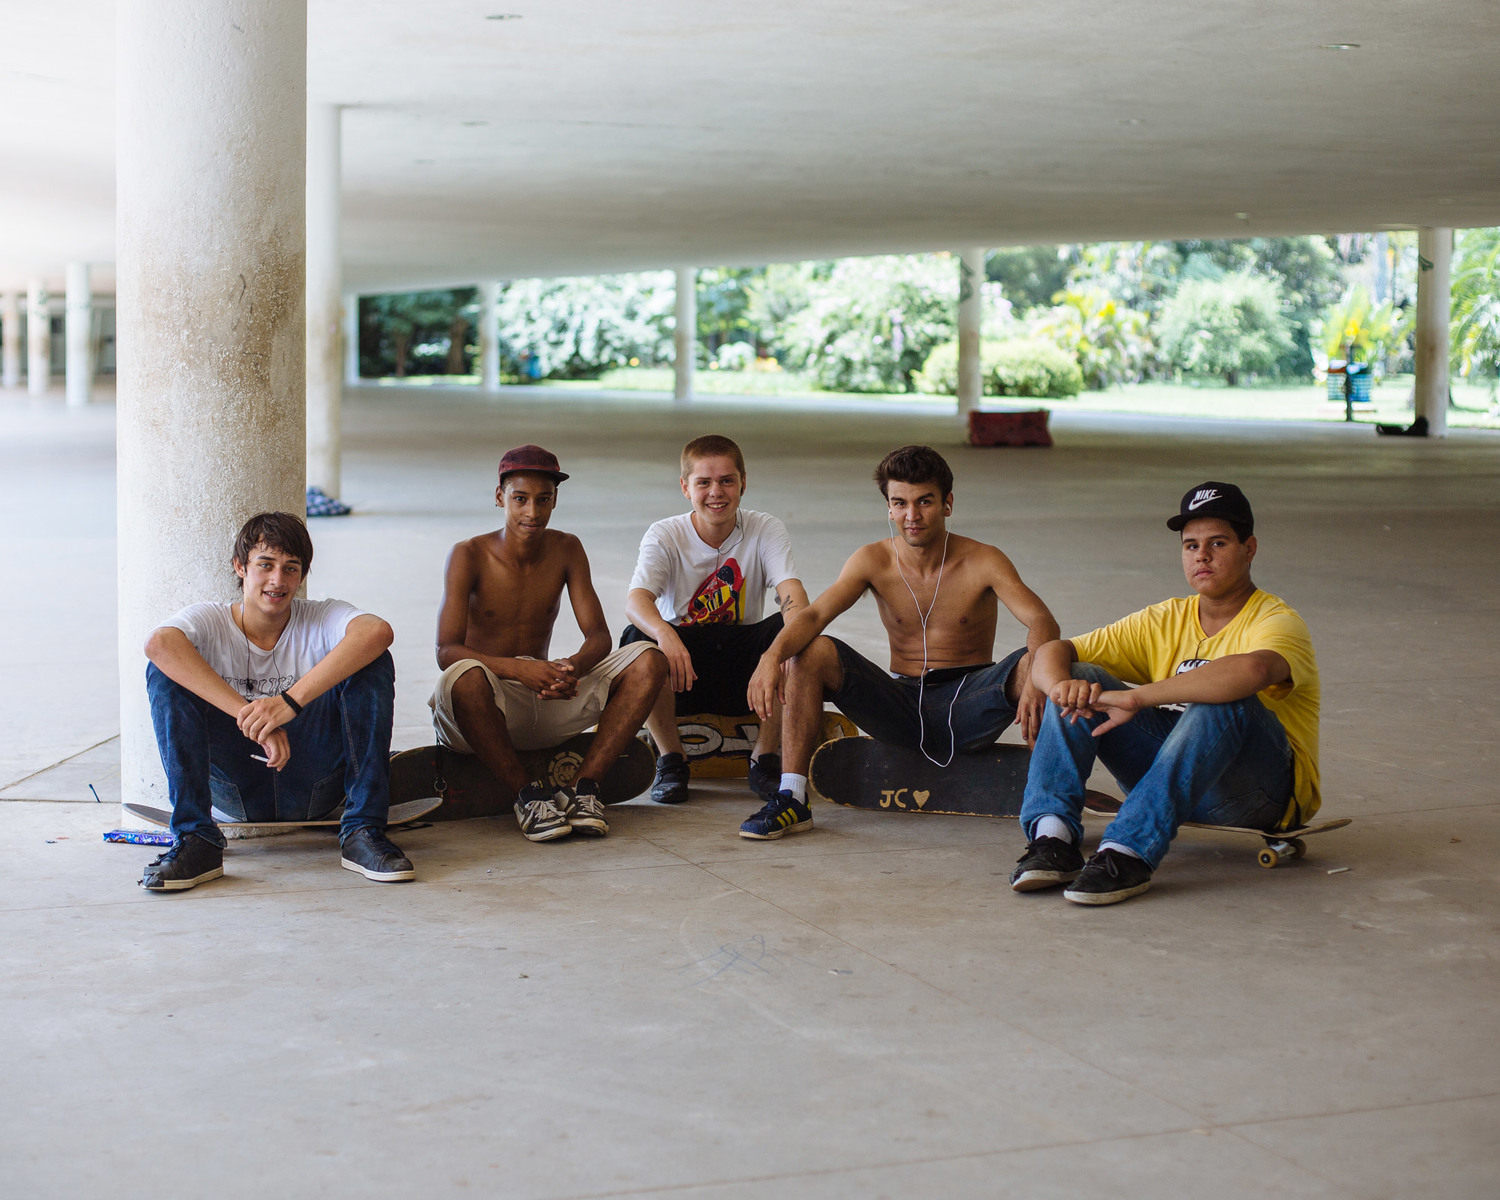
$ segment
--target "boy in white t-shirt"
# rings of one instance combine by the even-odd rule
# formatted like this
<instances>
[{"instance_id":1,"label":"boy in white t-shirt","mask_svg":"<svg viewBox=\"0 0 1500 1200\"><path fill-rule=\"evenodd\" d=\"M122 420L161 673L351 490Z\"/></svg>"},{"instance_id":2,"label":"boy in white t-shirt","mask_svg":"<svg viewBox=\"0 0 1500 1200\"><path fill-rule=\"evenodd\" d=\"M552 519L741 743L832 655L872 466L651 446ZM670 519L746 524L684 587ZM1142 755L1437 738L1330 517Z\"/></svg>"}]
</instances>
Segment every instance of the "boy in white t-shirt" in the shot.
<instances>
[{"instance_id":1,"label":"boy in white t-shirt","mask_svg":"<svg viewBox=\"0 0 1500 1200\"><path fill-rule=\"evenodd\" d=\"M383 882L414 879L412 864L384 835L389 799L388 770L394 699L393 632L387 622L339 600L308 601L294 596L310 568L314 548L302 519L278 511L251 517L236 537L231 560L241 588L241 601L190 604L153 631L146 642L148 695L172 807L173 846L146 867L140 884L151 891L182 891L221 876L225 840L213 817L214 808L236 820L268 822L317 819L343 806L340 832L341 866Z\"/></svg>"},{"instance_id":2,"label":"boy in white t-shirt","mask_svg":"<svg viewBox=\"0 0 1500 1200\"><path fill-rule=\"evenodd\" d=\"M671 672L646 723L660 751L651 797L662 804L687 800L689 772L677 726L677 716L698 713L734 716L750 712L747 686L761 655L780 632L785 616L809 603L806 591L796 574L786 528L777 517L739 507L746 488L745 462L740 448L726 436L708 435L691 440L682 451L680 485L693 511L653 523L643 539L627 599L626 614L630 621L620 643L653 640L666 656ZM750 761L750 785L761 796L774 796L781 777L779 707L762 721ZM775 590L779 611L763 619L765 591Z\"/></svg>"}]
</instances>

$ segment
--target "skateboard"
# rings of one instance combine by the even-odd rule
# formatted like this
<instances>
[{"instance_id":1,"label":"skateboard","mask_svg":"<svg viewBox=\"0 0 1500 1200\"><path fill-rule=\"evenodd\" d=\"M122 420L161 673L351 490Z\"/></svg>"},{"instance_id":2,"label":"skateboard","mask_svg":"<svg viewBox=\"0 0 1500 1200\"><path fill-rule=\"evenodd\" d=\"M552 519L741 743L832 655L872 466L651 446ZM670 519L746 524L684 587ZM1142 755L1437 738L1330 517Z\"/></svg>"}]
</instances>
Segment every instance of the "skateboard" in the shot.
<instances>
[{"instance_id":1,"label":"skateboard","mask_svg":"<svg viewBox=\"0 0 1500 1200\"><path fill-rule=\"evenodd\" d=\"M1301 859L1306 853L1304 838L1352 824L1352 818L1340 818L1284 830L1272 831L1190 821L1182 823L1181 827L1251 836L1261 839L1264 844L1255 857L1259 865L1268 869L1273 868L1285 859ZM1112 815L1119 810L1120 802L1112 797L1104 797L1105 803L1086 802L1086 808L1090 811Z\"/></svg>"},{"instance_id":2,"label":"skateboard","mask_svg":"<svg viewBox=\"0 0 1500 1200\"><path fill-rule=\"evenodd\" d=\"M303 821L219 820L215 822L220 828L231 829L250 827L271 830L288 830L306 828L337 827L341 822L341 808L321 818ZM390 805L388 811L387 826L392 827L422 818L435 811L443 802L439 796L428 797ZM170 826L171 811L127 801L122 807L131 815L163 827Z\"/></svg>"},{"instance_id":3,"label":"skateboard","mask_svg":"<svg viewBox=\"0 0 1500 1200\"><path fill-rule=\"evenodd\" d=\"M957 753L947 768L938 767L919 751L896 746L863 736L826 742L814 753L809 778L813 792L826 801L853 808L966 816L1015 817L1020 813L1030 760L1030 750L1022 745L998 742L976 753ZM1104 800L1103 793L1089 793Z\"/></svg>"},{"instance_id":4,"label":"skateboard","mask_svg":"<svg viewBox=\"0 0 1500 1200\"><path fill-rule=\"evenodd\" d=\"M405 750L391 757L390 786L392 801L434 794L442 797L443 804L434 820L455 820L512 813L515 798L476 756L433 746ZM655 773L655 757L643 741L634 738L600 782L602 803L619 804L649 789ZM587 733L576 735L554 748L521 752L520 758L530 777L553 787L571 785L595 735Z\"/></svg>"},{"instance_id":5,"label":"skateboard","mask_svg":"<svg viewBox=\"0 0 1500 1200\"><path fill-rule=\"evenodd\" d=\"M711 714L686 715L678 717L678 729L692 778L748 778L750 756L760 732L759 717L751 713L743 716L726 716ZM857 736L858 731L854 724L838 712L824 712L821 736L823 741ZM644 733L654 754L658 752L653 739Z\"/></svg>"}]
</instances>

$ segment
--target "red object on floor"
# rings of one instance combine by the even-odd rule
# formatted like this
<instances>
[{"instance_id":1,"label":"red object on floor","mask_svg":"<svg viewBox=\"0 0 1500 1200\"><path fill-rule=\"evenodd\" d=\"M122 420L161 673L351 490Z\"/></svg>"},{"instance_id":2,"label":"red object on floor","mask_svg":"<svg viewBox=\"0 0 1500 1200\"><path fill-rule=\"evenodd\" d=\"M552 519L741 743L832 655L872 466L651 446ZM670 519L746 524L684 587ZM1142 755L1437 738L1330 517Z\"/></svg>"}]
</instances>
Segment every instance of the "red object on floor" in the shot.
<instances>
[{"instance_id":1,"label":"red object on floor","mask_svg":"<svg viewBox=\"0 0 1500 1200\"><path fill-rule=\"evenodd\" d=\"M975 446L1051 446L1053 442L1048 428L1049 410L999 411L970 411L968 418L968 441Z\"/></svg>"}]
</instances>

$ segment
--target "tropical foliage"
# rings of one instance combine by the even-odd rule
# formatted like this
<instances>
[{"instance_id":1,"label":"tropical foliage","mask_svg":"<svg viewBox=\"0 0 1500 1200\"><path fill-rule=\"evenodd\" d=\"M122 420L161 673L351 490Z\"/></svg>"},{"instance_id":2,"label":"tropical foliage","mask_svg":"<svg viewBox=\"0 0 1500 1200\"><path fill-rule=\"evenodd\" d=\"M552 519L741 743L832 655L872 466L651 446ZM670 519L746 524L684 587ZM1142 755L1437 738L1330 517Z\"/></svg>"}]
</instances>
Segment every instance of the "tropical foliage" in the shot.
<instances>
[{"instance_id":1,"label":"tropical foliage","mask_svg":"<svg viewBox=\"0 0 1500 1200\"><path fill-rule=\"evenodd\" d=\"M984 339L981 343L982 390L984 395L1063 398L1077 395L1083 388L1082 373L1073 357L1048 340L1037 338L1014 338L1003 340ZM952 395L957 391L957 341L949 341L935 347L913 380L917 390L929 393Z\"/></svg>"},{"instance_id":2,"label":"tropical foliage","mask_svg":"<svg viewBox=\"0 0 1500 1200\"><path fill-rule=\"evenodd\" d=\"M592 378L610 367L636 362L650 364L671 361L675 291L672 273L664 271L622 275L519 281L508 285L500 299L499 312L502 370L521 377Z\"/></svg>"},{"instance_id":3,"label":"tropical foliage","mask_svg":"<svg viewBox=\"0 0 1500 1200\"><path fill-rule=\"evenodd\" d=\"M1492 394L1500 376L1500 228L1464 230L1459 240L1453 276L1452 343L1454 365L1466 379L1489 375Z\"/></svg>"},{"instance_id":4,"label":"tropical foliage","mask_svg":"<svg viewBox=\"0 0 1500 1200\"><path fill-rule=\"evenodd\" d=\"M1272 374L1295 347L1289 321L1283 312L1280 287L1270 278L1241 272L1214 279L1192 279L1182 284L1163 308L1159 327L1161 350L1173 366L1189 375L1221 377L1232 387L1249 374Z\"/></svg>"},{"instance_id":5,"label":"tropical foliage","mask_svg":"<svg viewBox=\"0 0 1500 1200\"><path fill-rule=\"evenodd\" d=\"M1077 362L1085 387L1091 390L1101 390L1110 386L1139 380L1153 357L1154 348L1150 339L1146 314L1126 307L1101 290L1096 288L1087 290L1068 289L1058 296L1059 303L1036 321L1035 333L1049 339Z\"/></svg>"}]
</instances>

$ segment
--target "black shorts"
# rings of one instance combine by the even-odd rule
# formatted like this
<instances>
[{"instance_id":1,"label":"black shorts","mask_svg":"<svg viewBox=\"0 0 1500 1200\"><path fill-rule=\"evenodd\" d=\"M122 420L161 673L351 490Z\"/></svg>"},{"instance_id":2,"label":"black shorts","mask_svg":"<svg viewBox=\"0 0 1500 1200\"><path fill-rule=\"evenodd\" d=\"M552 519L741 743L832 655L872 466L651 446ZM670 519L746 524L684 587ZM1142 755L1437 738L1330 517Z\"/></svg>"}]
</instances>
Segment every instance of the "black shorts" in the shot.
<instances>
[{"instance_id":1,"label":"black shorts","mask_svg":"<svg viewBox=\"0 0 1500 1200\"><path fill-rule=\"evenodd\" d=\"M676 712L679 716L703 713L727 716L740 716L750 711L747 695L749 682L761 658L783 627L783 618L779 612L754 624L713 624L674 626L675 630L689 653L697 678L691 689L676 693ZM655 642L643 631L632 624L627 625L620 639L620 647L641 640Z\"/></svg>"}]
</instances>

